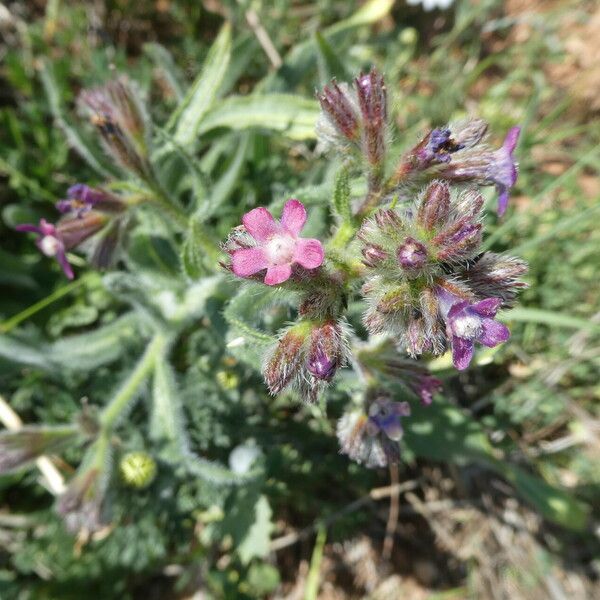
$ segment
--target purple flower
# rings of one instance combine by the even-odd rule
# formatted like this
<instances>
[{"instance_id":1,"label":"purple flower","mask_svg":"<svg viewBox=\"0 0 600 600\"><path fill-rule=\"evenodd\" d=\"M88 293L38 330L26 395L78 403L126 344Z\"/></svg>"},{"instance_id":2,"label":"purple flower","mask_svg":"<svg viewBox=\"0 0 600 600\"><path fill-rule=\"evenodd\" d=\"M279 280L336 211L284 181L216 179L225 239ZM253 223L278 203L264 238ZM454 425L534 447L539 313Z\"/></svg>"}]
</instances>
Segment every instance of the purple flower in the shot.
<instances>
[{"instance_id":1,"label":"purple flower","mask_svg":"<svg viewBox=\"0 0 600 600\"><path fill-rule=\"evenodd\" d=\"M42 253L46 256L56 258L67 278L74 279L74 274L66 256L66 249L64 241L62 237L57 230L56 226L48 222L44 219L41 219L38 227L32 224L25 224L16 226L16 230L22 232L29 232L38 234L38 238L36 244Z\"/></svg>"},{"instance_id":2,"label":"purple flower","mask_svg":"<svg viewBox=\"0 0 600 600\"><path fill-rule=\"evenodd\" d=\"M62 213L74 212L80 218L93 208L97 204L103 201L106 195L102 190L95 189L83 184L75 184L68 189L67 194L67 199L60 200L55 207Z\"/></svg>"},{"instance_id":3,"label":"purple flower","mask_svg":"<svg viewBox=\"0 0 600 600\"><path fill-rule=\"evenodd\" d=\"M105 226L108 217L95 211L91 211L79 217L68 217L63 219L56 225L48 223L45 219L41 219L39 225L25 224L16 226L16 230L22 232L29 232L38 234L37 245L41 252L46 256L56 258L64 273L69 279L73 279L74 275L66 256L66 252L77 246L92 236Z\"/></svg>"},{"instance_id":4,"label":"purple flower","mask_svg":"<svg viewBox=\"0 0 600 600\"><path fill-rule=\"evenodd\" d=\"M475 341L489 347L493 347L508 340L510 336L510 332L504 324L497 322L494 318L502 302L500 298L488 298L471 304L442 288L438 288L438 295L440 307L447 329L448 336L452 347L453 363L458 370L463 370L467 368L472 360Z\"/></svg>"},{"instance_id":5,"label":"purple flower","mask_svg":"<svg viewBox=\"0 0 600 600\"><path fill-rule=\"evenodd\" d=\"M427 166L435 162L440 163L446 163L451 161L450 152L461 148L463 146L452 146L451 141L451 132L449 128L437 128L432 130L422 147L415 153L418 160L423 166Z\"/></svg>"},{"instance_id":6,"label":"purple flower","mask_svg":"<svg viewBox=\"0 0 600 600\"><path fill-rule=\"evenodd\" d=\"M396 402L382 398L374 401L370 406L368 412L368 421L367 430L370 435L375 435L382 433L390 439L394 441L398 441L402 438L403 432L401 421L401 417L410 416L410 405L406 402Z\"/></svg>"},{"instance_id":7,"label":"purple flower","mask_svg":"<svg viewBox=\"0 0 600 600\"><path fill-rule=\"evenodd\" d=\"M494 184L499 193L498 204L498 215L502 217L507 207L510 189L514 186L518 175L516 163L513 156L521 130L517 125L509 130L502 146L494 151L484 148L475 147L458 152L439 174L442 177L453 181L478 183L482 185Z\"/></svg>"},{"instance_id":8,"label":"purple flower","mask_svg":"<svg viewBox=\"0 0 600 600\"><path fill-rule=\"evenodd\" d=\"M498 216L502 216L505 212L508 204L509 195L511 188L515 185L518 175L516 163L514 159L513 154L517 144L521 129L518 125L509 130L506 136L502 147L495 152L495 160L490 164L489 175L489 179L494 182L499 193L498 202Z\"/></svg>"},{"instance_id":9,"label":"purple flower","mask_svg":"<svg viewBox=\"0 0 600 600\"><path fill-rule=\"evenodd\" d=\"M275 285L285 282L290 278L293 264L298 264L307 269L315 269L323 263L324 251L320 241L315 239L303 239L298 237L306 221L307 216L304 204L292 198L284 206L281 222L276 221L268 210L262 207L256 208L245 214L242 220L246 231L253 238L257 246L235 250L232 254L232 270L238 277L248 277L266 269L264 281L267 285Z\"/></svg>"},{"instance_id":10,"label":"purple flower","mask_svg":"<svg viewBox=\"0 0 600 600\"><path fill-rule=\"evenodd\" d=\"M346 454L353 460L370 468L379 467L397 463L400 455L398 441L402 438L403 432L401 418L410 414L410 405L406 402L393 402L386 396L381 396L368 403L363 410L345 413L338 423L337 428L337 435L341 448L341 452Z\"/></svg>"},{"instance_id":11,"label":"purple flower","mask_svg":"<svg viewBox=\"0 0 600 600\"><path fill-rule=\"evenodd\" d=\"M408 385L419 398L424 405L430 405L433 400L433 395L439 391L442 386L442 381L428 373L425 373L408 381Z\"/></svg>"}]
</instances>

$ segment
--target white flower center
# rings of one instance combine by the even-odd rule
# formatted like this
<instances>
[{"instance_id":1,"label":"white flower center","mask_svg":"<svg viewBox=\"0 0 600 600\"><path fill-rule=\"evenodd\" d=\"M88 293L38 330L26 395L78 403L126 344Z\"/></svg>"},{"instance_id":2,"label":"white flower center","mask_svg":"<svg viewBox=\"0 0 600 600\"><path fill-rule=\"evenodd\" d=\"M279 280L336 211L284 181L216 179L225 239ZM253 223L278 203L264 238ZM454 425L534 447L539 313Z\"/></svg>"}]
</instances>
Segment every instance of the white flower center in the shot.
<instances>
[{"instance_id":1,"label":"white flower center","mask_svg":"<svg viewBox=\"0 0 600 600\"><path fill-rule=\"evenodd\" d=\"M265 248L268 259L274 265L290 264L292 261L296 244L296 240L288 235L275 235L267 244Z\"/></svg>"},{"instance_id":2,"label":"white flower center","mask_svg":"<svg viewBox=\"0 0 600 600\"><path fill-rule=\"evenodd\" d=\"M470 315L464 315L453 320L452 325L453 333L457 336L464 339L473 339L477 337L481 328L481 320L479 317Z\"/></svg>"},{"instance_id":3,"label":"white flower center","mask_svg":"<svg viewBox=\"0 0 600 600\"><path fill-rule=\"evenodd\" d=\"M42 238L39 244L40 250L47 256L51 257L55 256L58 252L60 246L60 242L57 238L53 236L47 235Z\"/></svg>"}]
</instances>

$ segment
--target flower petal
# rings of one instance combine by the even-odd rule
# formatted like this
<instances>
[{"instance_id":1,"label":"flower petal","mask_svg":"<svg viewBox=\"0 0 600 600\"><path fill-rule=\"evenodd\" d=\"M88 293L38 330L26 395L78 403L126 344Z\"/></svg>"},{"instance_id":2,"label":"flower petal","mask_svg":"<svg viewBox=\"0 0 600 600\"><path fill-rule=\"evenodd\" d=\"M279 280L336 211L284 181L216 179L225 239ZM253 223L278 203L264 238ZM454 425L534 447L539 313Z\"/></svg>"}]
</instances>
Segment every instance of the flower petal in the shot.
<instances>
[{"instance_id":1,"label":"flower petal","mask_svg":"<svg viewBox=\"0 0 600 600\"><path fill-rule=\"evenodd\" d=\"M502 217L506 211L508 205L509 197L509 189L504 186L497 186L499 193L498 201L497 212L498 217Z\"/></svg>"},{"instance_id":2,"label":"flower petal","mask_svg":"<svg viewBox=\"0 0 600 600\"><path fill-rule=\"evenodd\" d=\"M323 247L320 241L315 239L299 239L296 244L293 261L308 269L316 268L322 265L324 258L324 252Z\"/></svg>"},{"instance_id":3,"label":"flower petal","mask_svg":"<svg viewBox=\"0 0 600 600\"><path fill-rule=\"evenodd\" d=\"M380 420L378 424L380 428L391 440L398 441L402 438L403 434L403 430L400 419L398 415L391 415L386 418Z\"/></svg>"},{"instance_id":4,"label":"flower petal","mask_svg":"<svg viewBox=\"0 0 600 600\"><path fill-rule=\"evenodd\" d=\"M306 209L302 203L295 199L291 199L284 205L281 221L281 223L285 230L297 238L305 224L307 217Z\"/></svg>"},{"instance_id":5,"label":"flower petal","mask_svg":"<svg viewBox=\"0 0 600 600\"><path fill-rule=\"evenodd\" d=\"M232 254L232 267L234 274L240 277L247 277L256 273L268 267L268 261L265 253L262 248L246 248L237 250Z\"/></svg>"},{"instance_id":6,"label":"flower petal","mask_svg":"<svg viewBox=\"0 0 600 600\"><path fill-rule=\"evenodd\" d=\"M473 304L471 307L475 312L481 316L486 317L494 317L496 314L502 302L500 298L492 297L493 298L488 298Z\"/></svg>"},{"instance_id":7,"label":"flower petal","mask_svg":"<svg viewBox=\"0 0 600 600\"><path fill-rule=\"evenodd\" d=\"M64 248L61 248L57 251L56 258L64 273L68 279L74 279L74 274L65 254Z\"/></svg>"},{"instance_id":8,"label":"flower petal","mask_svg":"<svg viewBox=\"0 0 600 600\"><path fill-rule=\"evenodd\" d=\"M459 370L465 370L469 365L473 356L474 344L472 340L468 340L457 336L453 336L452 341L452 355L454 367Z\"/></svg>"},{"instance_id":9,"label":"flower petal","mask_svg":"<svg viewBox=\"0 0 600 600\"><path fill-rule=\"evenodd\" d=\"M265 284L270 285L277 285L284 282L288 280L291 275L291 264L283 264L281 265L270 266L267 271L264 281Z\"/></svg>"},{"instance_id":10,"label":"flower petal","mask_svg":"<svg viewBox=\"0 0 600 600\"><path fill-rule=\"evenodd\" d=\"M503 143L503 147L508 153L512 155L517 145L521 130L521 126L514 126L508 131Z\"/></svg>"},{"instance_id":11,"label":"flower petal","mask_svg":"<svg viewBox=\"0 0 600 600\"><path fill-rule=\"evenodd\" d=\"M259 207L250 211L243 216L242 221L249 234L258 242L264 242L270 239L279 229L278 225L269 211L263 207Z\"/></svg>"},{"instance_id":12,"label":"flower petal","mask_svg":"<svg viewBox=\"0 0 600 600\"><path fill-rule=\"evenodd\" d=\"M15 226L15 230L19 232L23 232L40 233L40 228L37 226L33 224L20 224L22 225L17 225Z\"/></svg>"},{"instance_id":13,"label":"flower petal","mask_svg":"<svg viewBox=\"0 0 600 600\"><path fill-rule=\"evenodd\" d=\"M482 330L478 340L482 344L489 347L493 347L508 340L510 336L510 331L505 325L490 318L485 318L482 322Z\"/></svg>"},{"instance_id":14,"label":"flower petal","mask_svg":"<svg viewBox=\"0 0 600 600\"><path fill-rule=\"evenodd\" d=\"M468 301L464 300L459 300L451 306L446 317L450 320L454 319L461 314L470 306Z\"/></svg>"}]
</instances>

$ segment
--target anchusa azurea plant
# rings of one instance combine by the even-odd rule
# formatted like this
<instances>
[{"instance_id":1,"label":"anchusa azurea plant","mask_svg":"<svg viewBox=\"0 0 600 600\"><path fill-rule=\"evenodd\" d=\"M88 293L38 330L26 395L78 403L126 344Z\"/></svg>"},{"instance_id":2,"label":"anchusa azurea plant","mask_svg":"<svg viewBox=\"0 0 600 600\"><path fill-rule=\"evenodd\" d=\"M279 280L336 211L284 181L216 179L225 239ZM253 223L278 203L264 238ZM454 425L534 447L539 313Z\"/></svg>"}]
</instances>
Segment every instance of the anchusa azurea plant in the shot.
<instances>
[{"instance_id":1,"label":"anchusa azurea plant","mask_svg":"<svg viewBox=\"0 0 600 600\"><path fill-rule=\"evenodd\" d=\"M230 470L196 455L185 430L180 381L192 388L196 364L175 369L172 356L204 327L218 351L259 369L272 396L290 392L304 403L322 405L333 388L350 401L336 428L341 452L371 468L396 463L401 455L402 421L411 417L411 403L429 407L443 385L427 368L428 359L449 352L455 369L468 369L478 346L495 347L509 340L509 330L498 318L498 311L512 307L527 265L517 258L481 251L485 210L481 187L495 186L501 216L518 173L514 156L520 128L511 128L499 149L488 146L486 122L475 118L436 127L398 155L384 77L374 69L349 83L332 82L319 92L318 150L330 156L337 171L330 204L300 197L252 208L222 226L218 208L210 205L209 183L194 160L194 134L200 127L198 87L194 86L164 131L151 125L137 88L125 77L81 93L79 101L112 161L113 177L98 186L80 183L69 188L57 205L58 221L20 225L19 230L36 234L39 251L57 260L66 276L73 279L72 250L87 249L91 266L111 271L104 276L106 287L133 310L119 318L109 334L147 340L146 351L101 411L87 406L77 424L63 429L33 429L0 437L6 470L14 469L42 454L78 441L88 445L82 463L57 505L70 529L95 531L106 521L106 498L112 473L113 434L148 377L153 378L150 438L158 444L157 458L205 480L229 484L252 479L252 469ZM119 469L123 479L141 490L153 482L158 468L151 456L137 452L126 454ZM238 375L217 370L208 385L237 389ZM211 333L212 324L223 319L209 318L211 298L229 329ZM172 189L179 184L195 198L193 208L181 202ZM145 254L156 254L162 271L149 269ZM164 273L178 250L180 262L167 278ZM210 227L225 233L234 226L220 246ZM74 358L89 368L103 358ZM145 252L140 252L141 229L144 233Z\"/></svg>"},{"instance_id":2,"label":"anchusa azurea plant","mask_svg":"<svg viewBox=\"0 0 600 600\"><path fill-rule=\"evenodd\" d=\"M280 331L278 341L264 357L263 376L272 395L294 389L304 402L315 403L344 367L352 368L363 385L358 408L349 412L339 421L338 434L342 452L371 467L397 461L402 418L410 415L410 405L381 382L390 377L427 405L442 384L426 370L423 361L407 360L451 352L454 368L464 370L471 364L477 344L492 348L510 339L509 329L495 317L501 308L511 308L527 265L517 258L481 251L484 201L479 188L494 184L498 194L498 215L503 215L518 169L513 155L520 130L513 126L499 150L490 149L486 141L487 123L475 118L433 129L398 159L391 158L387 92L383 76L375 70L357 77L352 84L332 82L317 95L322 109L317 128L323 147L340 155L344 164L333 195L336 226L329 241L300 238L308 213L299 198L286 201L279 221L264 207L249 211L222 246L231 258L225 265L234 275L295 293L296 320ZM360 294L367 340L352 325L348 309ZM361 173L366 178L366 193L353 202L350 178Z\"/></svg>"}]
</instances>

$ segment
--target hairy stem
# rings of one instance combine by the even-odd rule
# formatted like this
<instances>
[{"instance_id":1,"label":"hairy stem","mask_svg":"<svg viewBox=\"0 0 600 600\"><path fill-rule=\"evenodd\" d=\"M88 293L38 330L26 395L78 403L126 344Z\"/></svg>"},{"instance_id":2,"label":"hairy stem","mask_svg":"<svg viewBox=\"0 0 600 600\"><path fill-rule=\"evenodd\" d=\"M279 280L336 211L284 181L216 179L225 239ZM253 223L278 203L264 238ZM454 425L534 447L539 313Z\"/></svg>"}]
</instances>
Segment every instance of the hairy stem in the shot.
<instances>
[{"instance_id":1,"label":"hairy stem","mask_svg":"<svg viewBox=\"0 0 600 600\"><path fill-rule=\"evenodd\" d=\"M166 340L164 335L157 332L147 347L145 352L130 375L110 402L105 408L100 417L101 432L104 434L111 432L119 418L128 406L138 389L154 368L156 358L163 350L166 344Z\"/></svg>"}]
</instances>

